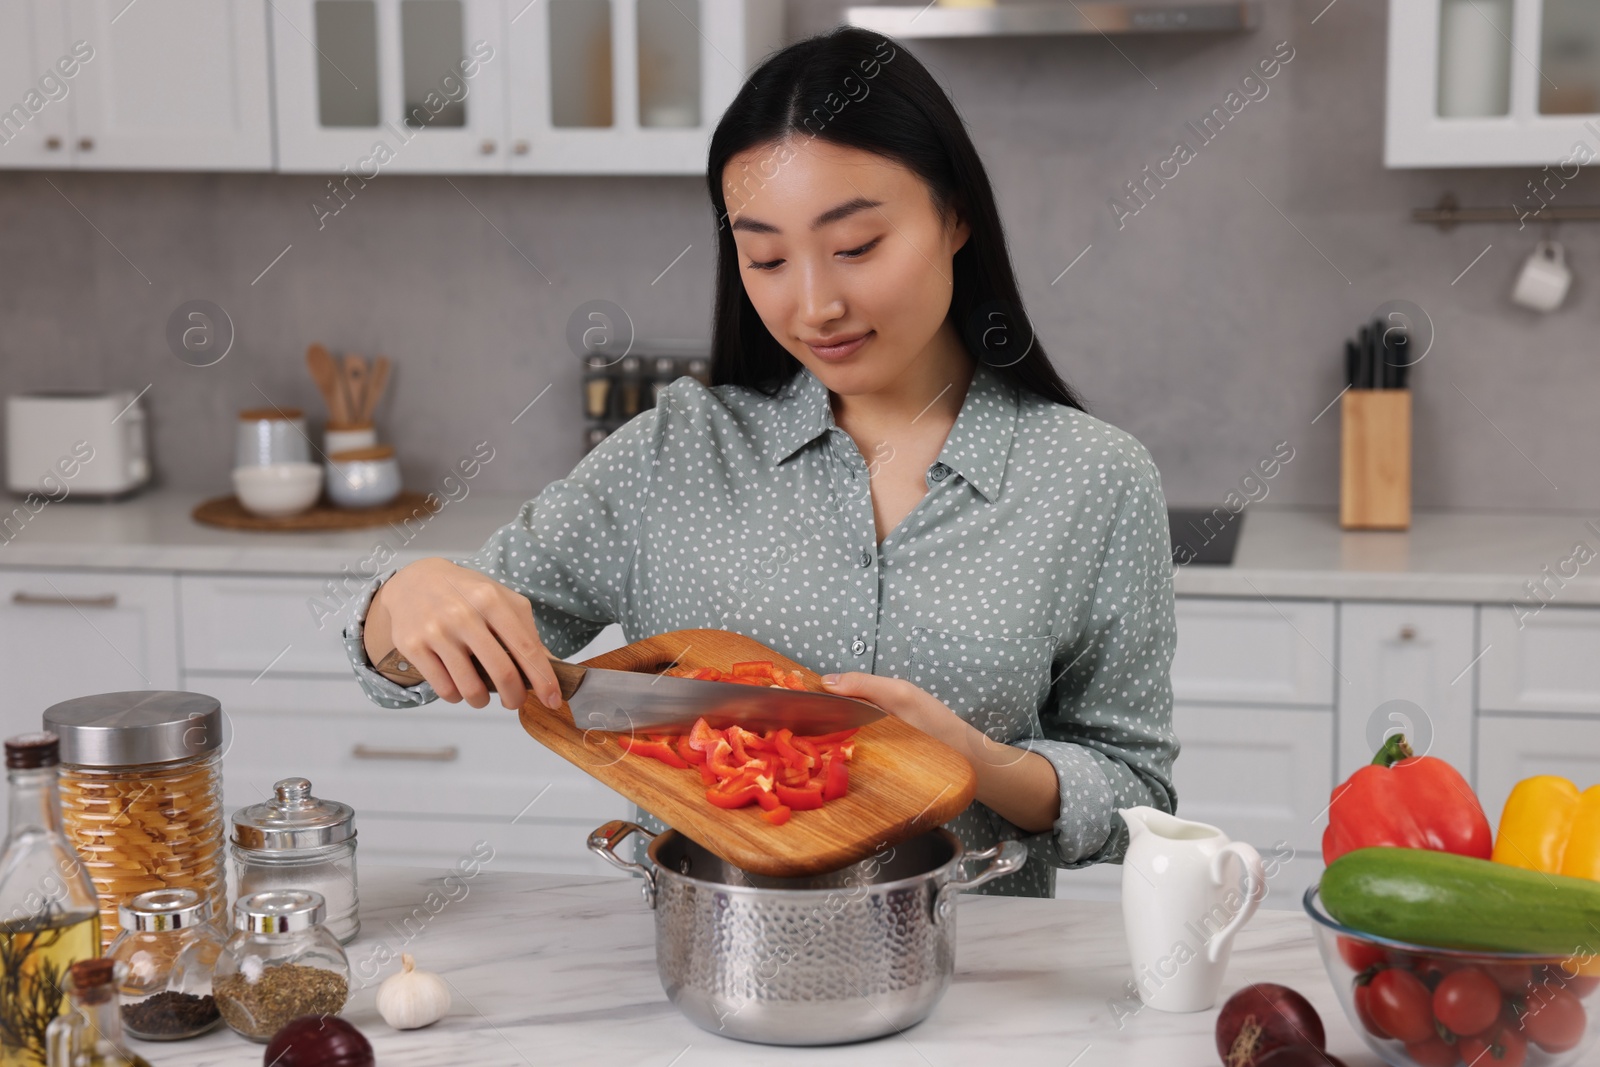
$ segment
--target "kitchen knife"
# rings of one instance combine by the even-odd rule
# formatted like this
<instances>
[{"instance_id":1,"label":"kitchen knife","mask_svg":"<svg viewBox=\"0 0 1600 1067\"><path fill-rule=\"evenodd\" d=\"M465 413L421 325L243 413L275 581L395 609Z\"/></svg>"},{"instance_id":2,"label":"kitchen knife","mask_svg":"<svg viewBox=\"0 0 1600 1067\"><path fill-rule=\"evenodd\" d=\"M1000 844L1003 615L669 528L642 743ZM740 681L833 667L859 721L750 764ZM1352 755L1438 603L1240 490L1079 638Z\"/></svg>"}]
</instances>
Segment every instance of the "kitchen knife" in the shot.
<instances>
[{"instance_id":1,"label":"kitchen knife","mask_svg":"<svg viewBox=\"0 0 1600 1067\"><path fill-rule=\"evenodd\" d=\"M675 677L668 675L584 667L553 658L549 659L577 727L610 732L643 732L687 730L702 716L716 729L735 724L752 731L786 727L801 735L829 733L861 726L883 717L885 713L877 706L852 698L817 692ZM379 674L402 685L416 685L424 676L395 649L374 666ZM475 658L474 665L491 690L495 687Z\"/></svg>"},{"instance_id":2,"label":"kitchen knife","mask_svg":"<svg viewBox=\"0 0 1600 1067\"><path fill-rule=\"evenodd\" d=\"M1345 341L1345 373L1347 388L1356 388L1358 379L1360 359L1360 354L1355 342L1349 340Z\"/></svg>"},{"instance_id":3,"label":"kitchen knife","mask_svg":"<svg viewBox=\"0 0 1600 1067\"><path fill-rule=\"evenodd\" d=\"M1358 339L1358 351L1359 355L1355 389L1368 389L1373 388L1371 374L1372 367L1371 356L1371 340L1369 328L1365 326L1360 328Z\"/></svg>"},{"instance_id":4,"label":"kitchen knife","mask_svg":"<svg viewBox=\"0 0 1600 1067\"><path fill-rule=\"evenodd\" d=\"M1410 337L1402 330L1397 332L1394 342L1394 358L1396 363L1395 376L1395 387L1399 389L1407 389L1410 366Z\"/></svg>"}]
</instances>

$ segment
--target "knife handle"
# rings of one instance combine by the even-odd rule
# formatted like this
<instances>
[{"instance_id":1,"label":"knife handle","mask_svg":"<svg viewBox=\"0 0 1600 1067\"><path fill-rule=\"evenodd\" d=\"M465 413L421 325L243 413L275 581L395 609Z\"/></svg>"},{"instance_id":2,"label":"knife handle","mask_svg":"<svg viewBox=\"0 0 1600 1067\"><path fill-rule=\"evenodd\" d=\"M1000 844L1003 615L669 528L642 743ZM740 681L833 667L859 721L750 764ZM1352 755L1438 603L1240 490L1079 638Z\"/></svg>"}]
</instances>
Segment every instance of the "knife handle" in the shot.
<instances>
[{"instance_id":1,"label":"knife handle","mask_svg":"<svg viewBox=\"0 0 1600 1067\"><path fill-rule=\"evenodd\" d=\"M396 648L374 665L374 669L382 676L401 685L412 686L425 680L423 674L399 652ZM563 700L570 700L580 685L586 673L586 668L551 657L548 660L557 679ZM490 691L495 691L495 686L476 657L470 657L475 669ZM524 684L531 690L524 675Z\"/></svg>"}]
</instances>

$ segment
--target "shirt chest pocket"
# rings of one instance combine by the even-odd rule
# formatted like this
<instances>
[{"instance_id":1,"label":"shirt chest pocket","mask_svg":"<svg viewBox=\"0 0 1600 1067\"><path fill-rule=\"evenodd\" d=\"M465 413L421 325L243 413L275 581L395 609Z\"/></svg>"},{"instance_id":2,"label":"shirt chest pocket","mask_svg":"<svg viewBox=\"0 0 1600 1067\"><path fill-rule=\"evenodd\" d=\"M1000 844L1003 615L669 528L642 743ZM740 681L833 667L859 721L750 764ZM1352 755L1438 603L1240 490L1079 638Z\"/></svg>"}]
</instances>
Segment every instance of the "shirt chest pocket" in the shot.
<instances>
[{"instance_id":1,"label":"shirt chest pocket","mask_svg":"<svg viewBox=\"0 0 1600 1067\"><path fill-rule=\"evenodd\" d=\"M1055 645L1054 638L992 636L916 627L910 631L912 681L936 696L969 722L996 740L1007 740L1028 732L1051 682L1050 671Z\"/></svg>"}]
</instances>

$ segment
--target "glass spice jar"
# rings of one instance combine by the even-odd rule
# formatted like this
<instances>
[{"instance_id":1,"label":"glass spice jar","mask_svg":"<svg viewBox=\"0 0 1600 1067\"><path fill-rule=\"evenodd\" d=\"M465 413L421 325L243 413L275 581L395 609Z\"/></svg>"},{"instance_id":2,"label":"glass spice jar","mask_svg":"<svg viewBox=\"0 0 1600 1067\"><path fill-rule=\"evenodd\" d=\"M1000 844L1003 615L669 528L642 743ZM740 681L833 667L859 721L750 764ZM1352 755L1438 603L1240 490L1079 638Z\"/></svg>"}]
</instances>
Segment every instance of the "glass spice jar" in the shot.
<instances>
[{"instance_id":1,"label":"glass spice jar","mask_svg":"<svg viewBox=\"0 0 1600 1067\"><path fill-rule=\"evenodd\" d=\"M173 887L192 888L209 898L215 915L226 908L226 874L223 856L224 824L221 789L222 715L217 699L197 693L148 690L91 695L55 704L43 713L45 728L61 736L60 789L64 830L81 857L100 900L102 950L108 946L117 929L119 906L144 891Z\"/></svg>"},{"instance_id":2,"label":"glass spice jar","mask_svg":"<svg viewBox=\"0 0 1600 1067\"><path fill-rule=\"evenodd\" d=\"M320 893L326 902L326 926L342 944L348 944L359 934L359 905L355 862L356 832L353 825L354 811L350 805L312 796L310 780L293 776L274 783L274 796L259 804L243 807L234 813L230 850L239 897L266 889L307 889Z\"/></svg>"},{"instance_id":3,"label":"glass spice jar","mask_svg":"<svg viewBox=\"0 0 1600 1067\"><path fill-rule=\"evenodd\" d=\"M224 937L212 922L211 901L192 888L152 890L136 896L118 909L121 929L106 956L127 966L119 985L122 1021L129 1035L146 1040L175 1040L198 1036L215 1028L222 1021L212 994L213 971L223 949Z\"/></svg>"},{"instance_id":4,"label":"glass spice jar","mask_svg":"<svg viewBox=\"0 0 1600 1067\"><path fill-rule=\"evenodd\" d=\"M244 896L234 905L235 931L222 952L213 979L213 992L222 1017L238 1034L259 1042L268 1042L285 1023L301 1015L338 1015L348 1000L350 971L347 957L339 942L323 923L325 904L321 894L305 890L266 890Z\"/></svg>"}]
</instances>

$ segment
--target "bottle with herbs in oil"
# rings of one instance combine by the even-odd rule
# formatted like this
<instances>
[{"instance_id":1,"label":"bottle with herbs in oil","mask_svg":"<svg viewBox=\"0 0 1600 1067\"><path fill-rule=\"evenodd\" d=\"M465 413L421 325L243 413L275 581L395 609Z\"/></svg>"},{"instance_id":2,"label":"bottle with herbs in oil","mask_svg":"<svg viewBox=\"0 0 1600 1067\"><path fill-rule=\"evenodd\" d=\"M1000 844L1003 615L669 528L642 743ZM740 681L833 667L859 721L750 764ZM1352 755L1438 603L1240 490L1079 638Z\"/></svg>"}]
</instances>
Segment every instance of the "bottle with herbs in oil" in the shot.
<instances>
[{"instance_id":1,"label":"bottle with herbs in oil","mask_svg":"<svg viewBox=\"0 0 1600 1067\"><path fill-rule=\"evenodd\" d=\"M100 956L99 903L83 864L64 834L57 780L60 740L52 733L31 733L7 739L4 746L9 790L9 829L0 863L0 1067L45 1067L47 1060L47 1030L52 1021L70 1009L63 983L72 964Z\"/></svg>"}]
</instances>

